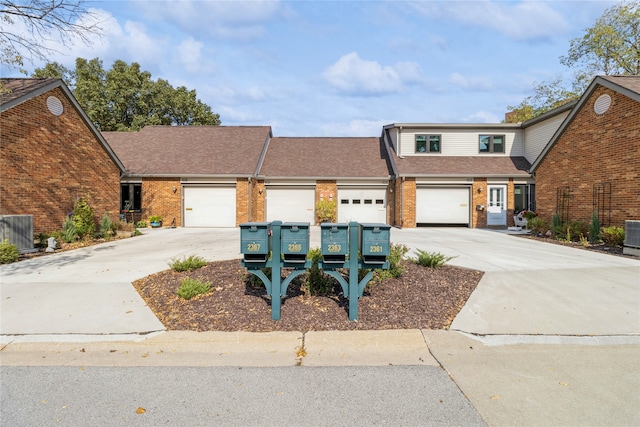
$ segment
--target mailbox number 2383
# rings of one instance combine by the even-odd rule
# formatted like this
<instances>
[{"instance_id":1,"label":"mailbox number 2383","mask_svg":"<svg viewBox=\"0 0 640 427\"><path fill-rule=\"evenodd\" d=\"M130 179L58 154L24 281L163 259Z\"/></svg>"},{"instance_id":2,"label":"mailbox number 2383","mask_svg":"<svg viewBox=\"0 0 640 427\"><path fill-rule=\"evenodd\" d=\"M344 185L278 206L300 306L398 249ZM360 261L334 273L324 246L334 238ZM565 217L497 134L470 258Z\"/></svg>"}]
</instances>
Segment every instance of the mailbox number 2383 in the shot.
<instances>
[{"instance_id":1,"label":"mailbox number 2383","mask_svg":"<svg viewBox=\"0 0 640 427\"><path fill-rule=\"evenodd\" d=\"M369 248L369 252L372 253L382 253L383 251L383 247L380 245L371 245Z\"/></svg>"}]
</instances>

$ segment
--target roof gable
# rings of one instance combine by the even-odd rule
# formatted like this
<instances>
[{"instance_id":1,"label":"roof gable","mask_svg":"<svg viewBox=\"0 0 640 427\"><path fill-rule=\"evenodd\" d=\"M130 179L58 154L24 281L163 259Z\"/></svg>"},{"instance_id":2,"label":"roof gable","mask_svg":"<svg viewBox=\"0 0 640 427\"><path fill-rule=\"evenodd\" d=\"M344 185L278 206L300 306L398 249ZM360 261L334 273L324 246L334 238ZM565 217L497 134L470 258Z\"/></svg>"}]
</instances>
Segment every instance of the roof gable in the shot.
<instances>
[{"instance_id":1,"label":"roof gable","mask_svg":"<svg viewBox=\"0 0 640 427\"><path fill-rule=\"evenodd\" d=\"M535 172L548 153L553 147L589 100L596 89L600 86L605 87L613 91L617 92L634 100L640 103L640 76L598 76L592 82L578 101L576 105L572 110L545 147L533 163L530 170L531 172Z\"/></svg>"},{"instance_id":2,"label":"roof gable","mask_svg":"<svg viewBox=\"0 0 640 427\"><path fill-rule=\"evenodd\" d=\"M125 171L124 165L103 137L77 101L67 86L61 79L43 78L1 78L0 82L8 92L4 93L0 96L0 112L6 111L14 107L44 94L58 88L63 92L83 121L96 138L99 143L122 173Z\"/></svg>"},{"instance_id":3,"label":"roof gable","mask_svg":"<svg viewBox=\"0 0 640 427\"><path fill-rule=\"evenodd\" d=\"M103 132L104 136L124 163L129 175L180 176L252 176L263 155L264 148L271 137L271 128L267 126L148 126L137 132Z\"/></svg>"}]
</instances>

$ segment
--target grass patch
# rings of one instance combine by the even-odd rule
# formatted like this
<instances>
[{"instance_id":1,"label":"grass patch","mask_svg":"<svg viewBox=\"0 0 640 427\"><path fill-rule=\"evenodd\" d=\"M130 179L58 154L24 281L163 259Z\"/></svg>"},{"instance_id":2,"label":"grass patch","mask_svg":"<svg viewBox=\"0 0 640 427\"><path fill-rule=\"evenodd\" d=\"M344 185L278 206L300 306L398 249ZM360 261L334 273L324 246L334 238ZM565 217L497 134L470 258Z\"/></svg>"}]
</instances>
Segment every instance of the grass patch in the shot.
<instances>
[{"instance_id":1,"label":"grass patch","mask_svg":"<svg viewBox=\"0 0 640 427\"><path fill-rule=\"evenodd\" d=\"M211 284L197 279L187 278L182 281L181 284L176 291L176 294L180 297L188 300L198 295L208 293L211 289Z\"/></svg>"},{"instance_id":2,"label":"grass patch","mask_svg":"<svg viewBox=\"0 0 640 427\"><path fill-rule=\"evenodd\" d=\"M203 267L208 263L201 257L193 255L180 259L173 259L169 265L172 270L179 272L194 270Z\"/></svg>"},{"instance_id":3,"label":"grass patch","mask_svg":"<svg viewBox=\"0 0 640 427\"><path fill-rule=\"evenodd\" d=\"M443 266L447 262L456 257L452 256L446 256L440 253L436 252L430 252L416 249L418 256L413 258L408 258L413 262L421 266L431 268L437 268Z\"/></svg>"}]
</instances>

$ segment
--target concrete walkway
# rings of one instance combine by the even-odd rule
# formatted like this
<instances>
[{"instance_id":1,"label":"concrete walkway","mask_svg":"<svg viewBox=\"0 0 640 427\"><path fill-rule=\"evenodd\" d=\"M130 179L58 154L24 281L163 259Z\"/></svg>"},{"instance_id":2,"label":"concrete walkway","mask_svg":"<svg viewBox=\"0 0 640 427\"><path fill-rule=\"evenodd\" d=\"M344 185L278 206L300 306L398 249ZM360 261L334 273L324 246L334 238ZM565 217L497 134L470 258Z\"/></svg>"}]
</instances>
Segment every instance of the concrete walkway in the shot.
<instances>
[{"instance_id":1,"label":"concrete walkway","mask_svg":"<svg viewBox=\"0 0 640 427\"><path fill-rule=\"evenodd\" d=\"M238 229L172 229L148 230L144 236L42 257L0 267L2 365L141 366L370 366L402 365L443 367L489 425L640 425L640 260L602 254L519 238L495 231L451 228L425 229L392 229L392 242L456 257L449 263L486 272L474 293L455 319L450 331L409 330L405 331L301 332L275 333L167 332L131 286L131 281L167 268L171 259L194 254L212 260L240 258ZM320 245L319 228L312 227L311 247Z\"/></svg>"}]
</instances>

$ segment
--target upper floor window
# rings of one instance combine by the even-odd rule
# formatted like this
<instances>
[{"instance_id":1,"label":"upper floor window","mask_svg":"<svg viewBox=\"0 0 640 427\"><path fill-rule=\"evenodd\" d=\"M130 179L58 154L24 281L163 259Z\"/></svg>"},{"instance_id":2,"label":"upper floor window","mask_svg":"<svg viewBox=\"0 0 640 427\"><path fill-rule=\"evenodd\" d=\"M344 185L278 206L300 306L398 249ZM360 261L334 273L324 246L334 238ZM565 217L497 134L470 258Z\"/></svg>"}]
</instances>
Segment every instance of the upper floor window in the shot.
<instances>
[{"instance_id":1,"label":"upper floor window","mask_svg":"<svg viewBox=\"0 0 640 427\"><path fill-rule=\"evenodd\" d=\"M416 135L415 137L416 145L415 149L416 153L437 153L441 152L441 135Z\"/></svg>"},{"instance_id":2,"label":"upper floor window","mask_svg":"<svg viewBox=\"0 0 640 427\"><path fill-rule=\"evenodd\" d=\"M479 140L479 153L505 153L505 135L480 135Z\"/></svg>"}]
</instances>

